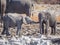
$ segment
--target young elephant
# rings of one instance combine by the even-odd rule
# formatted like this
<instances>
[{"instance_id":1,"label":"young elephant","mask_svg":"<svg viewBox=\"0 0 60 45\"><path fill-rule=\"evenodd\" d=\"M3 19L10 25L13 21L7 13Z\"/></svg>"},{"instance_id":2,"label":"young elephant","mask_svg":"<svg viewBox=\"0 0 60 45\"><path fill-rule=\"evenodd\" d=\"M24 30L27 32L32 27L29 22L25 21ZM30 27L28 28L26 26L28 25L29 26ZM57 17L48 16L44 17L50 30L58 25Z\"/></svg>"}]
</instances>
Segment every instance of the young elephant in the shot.
<instances>
[{"instance_id":1,"label":"young elephant","mask_svg":"<svg viewBox=\"0 0 60 45\"><path fill-rule=\"evenodd\" d=\"M23 21L22 16L18 14L14 14L8 13L9 14L5 14L7 15L3 17L4 22L4 26L3 29L4 27L2 34L6 34L7 36L11 35L9 33L9 27L12 26L10 27L17 26L16 36L17 35L19 35L19 31L20 32Z\"/></svg>"},{"instance_id":2,"label":"young elephant","mask_svg":"<svg viewBox=\"0 0 60 45\"><path fill-rule=\"evenodd\" d=\"M40 12L38 16L39 17L40 27L40 33L43 34L47 34L48 26L48 17L45 12ZM46 25L46 29L44 25L44 23ZM45 29L44 30L44 28L45 28Z\"/></svg>"},{"instance_id":3,"label":"young elephant","mask_svg":"<svg viewBox=\"0 0 60 45\"><path fill-rule=\"evenodd\" d=\"M4 25L3 29L4 27L2 34L5 34L5 32L8 37L10 35L8 31L9 31L9 27L15 27L16 25L17 28L16 35L19 35L21 28L21 27L23 23L30 24L28 23L33 23L32 19L28 16L24 16L24 14L12 13L7 13L6 16L3 17L4 21Z\"/></svg>"},{"instance_id":4,"label":"young elephant","mask_svg":"<svg viewBox=\"0 0 60 45\"><path fill-rule=\"evenodd\" d=\"M52 15L48 12L40 12L38 16L39 17L40 27L40 33L42 34L46 34L48 29L48 26L52 27L51 28L51 34L55 34L56 32L56 24L55 15ZM46 29L43 28L45 28L44 25L45 24L46 25Z\"/></svg>"}]
</instances>

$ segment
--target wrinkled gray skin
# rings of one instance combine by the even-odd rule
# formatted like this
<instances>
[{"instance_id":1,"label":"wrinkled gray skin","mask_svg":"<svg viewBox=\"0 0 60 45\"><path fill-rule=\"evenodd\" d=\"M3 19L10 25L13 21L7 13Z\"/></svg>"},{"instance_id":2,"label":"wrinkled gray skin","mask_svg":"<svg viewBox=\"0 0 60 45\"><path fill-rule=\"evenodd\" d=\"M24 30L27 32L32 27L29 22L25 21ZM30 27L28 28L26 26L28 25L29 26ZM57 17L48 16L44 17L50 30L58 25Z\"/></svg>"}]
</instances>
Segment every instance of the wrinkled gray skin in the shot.
<instances>
[{"instance_id":1,"label":"wrinkled gray skin","mask_svg":"<svg viewBox=\"0 0 60 45\"><path fill-rule=\"evenodd\" d=\"M8 15L4 16L4 18L5 24L4 29L2 33L4 34L4 32L8 37L9 33L8 30L9 32L9 27L12 26L12 27L17 26L16 36L17 34L18 36L20 29L21 31L21 26L23 22L22 23L23 20L21 16L15 17L14 17L11 15L6 14ZM5 33L5 32L6 32L7 33Z\"/></svg>"},{"instance_id":2,"label":"wrinkled gray skin","mask_svg":"<svg viewBox=\"0 0 60 45\"><path fill-rule=\"evenodd\" d=\"M24 13L26 14L29 15L31 14L31 8L33 5L33 1L29 0L0 0L1 6L1 12L3 15L6 11L7 14L8 12L11 13L21 13L19 14Z\"/></svg>"},{"instance_id":3,"label":"wrinkled gray skin","mask_svg":"<svg viewBox=\"0 0 60 45\"><path fill-rule=\"evenodd\" d=\"M42 34L46 34L49 27L50 25L51 29L51 34L55 34L56 30L56 24L55 15L51 15L50 13L46 12L40 12L38 18L39 16L40 28L40 33ZM44 23L46 25L46 29L44 31Z\"/></svg>"},{"instance_id":4,"label":"wrinkled gray skin","mask_svg":"<svg viewBox=\"0 0 60 45\"><path fill-rule=\"evenodd\" d=\"M28 15L28 17L31 13L31 7L33 6L32 2L34 1L28 0L10 0L7 7L6 14L7 12L12 13L18 13L23 14L24 13Z\"/></svg>"},{"instance_id":5,"label":"wrinkled gray skin","mask_svg":"<svg viewBox=\"0 0 60 45\"><path fill-rule=\"evenodd\" d=\"M4 23L4 27L3 31L6 29L5 24L6 26L5 21L3 18L5 18L2 16L6 16L3 14L8 13L18 13L23 14L24 13L28 15L28 17L31 13L31 11L32 1L30 0L15 0L17 1L11 0L1 0L0 4L1 2L1 19L3 19ZM2 33L3 35L3 32Z\"/></svg>"},{"instance_id":6,"label":"wrinkled gray skin","mask_svg":"<svg viewBox=\"0 0 60 45\"><path fill-rule=\"evenodd\" d=\"M7 13L9 14L5 14L7 15L3 17L5 23L3 32L2 33L2 34L6 34L7 36L10 35L9 32L9 27L15 27L16 25L17 28L16 35L19 35L21 28L22 24L25 23L29 24L33 22L28 16L23 17L20 13L19 16L17 13L17 16L12 16L16 14L12 13ZM24 20L25 18L25 22Z\"/></svg>"},{"instance_id":7,"label":"wrinkled gray skin","mask_svg":"<svg viewBox=\"0 0 60 45\"><path fill-rule=\"evenodd\" d=\"M45 12L40 12L38 16L39 17L40 27L40 33L42 34L46 34L47 33L48 23L48 17ZM44 31L44 23L46 25L46 29Z\"/></svg>"},{"instance_id":8,"label":"wrinkled gray skin","mask_svg":"<svg viewBox=\"0 0 60 45\"><path fill-rule=\"evenodd\" d=\"M51 34L55 34L56 32L56 26L57 22L56 21L56 15L52 14L54 15L52 15L48 13L49 17L48 15L49 21L49 25L51 28Z\"/></svg>"}]
</instances>

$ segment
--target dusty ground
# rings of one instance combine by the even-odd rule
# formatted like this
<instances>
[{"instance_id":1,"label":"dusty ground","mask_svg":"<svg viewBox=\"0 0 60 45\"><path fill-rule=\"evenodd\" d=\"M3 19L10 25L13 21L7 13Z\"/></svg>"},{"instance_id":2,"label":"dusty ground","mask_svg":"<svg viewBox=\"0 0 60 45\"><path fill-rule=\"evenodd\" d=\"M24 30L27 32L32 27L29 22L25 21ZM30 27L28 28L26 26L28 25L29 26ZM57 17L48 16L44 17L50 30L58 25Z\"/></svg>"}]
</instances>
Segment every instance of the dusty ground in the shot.
<instances>
[{"instance_id":1,"label":"dusty ground","mask_svg":"<svg viewBox=\"0 0 60 45\"><path fill-rule=\"evenodd\" d=\"M40 33L40 28L39 23L34 23L36 24L23 24L20 32L21 35L28 36L38 37ZM59 36L59 39L60 37L59 35L60 35L60 24L57 24L57 26L56 30L57 28L56 33L55 35L50 35L51 29L49 27L47 35L48 37L53 36L57 38L56 36ZM17 27L12 27L14 28L9 28L9 31L11 35L15 35L16 33ZM3 29L4 28L0 28L0 35L1 33Z\"/></svg>"},{"instance_id":2,"label":"dusty ground","mask_svg":"<svg viewBox=\"0 0 60 45\"><path fill-rule=\"evenodd\" d=\"M40 28L39 28L39 23L36 23L36 24L31 24L31 25L30 24L24 24L22 25L22 28L20 33L22 37L22 35L27 36L27 37L23 37L21 38L23 42L22 42L22 44L25 44L28 45L29 43L28 44L24 43L25 40L29 41L30 38L28 37L31 36L31 37L35 37L30 39L32 39L36 41L36 40L39 40L38 42L41 41L40 38L41 35L40 35ZM60 38L60 24L57 25L58 26L58 29L56 30L56 34L55 35L50 35L50 30L48 30L48 35L47 36L48 37L47 40L42 40L44 42L47 41L46 44L49 40L48 39L51 37L51 39L54 39L55 42L55 37L57 39ZM11 33L12 36L15 35L15 32L16 32L16 27L14 27L9 29L9 32ZM50 42L47 45L55 45L55 44L58 45L58 43L55 43L54 44ZM2 32L2 28L0 28L0 33ZM16 39L12 37L12 39L11 40L14 39L14 42ZM45 44L42 44L42 45L45 45ZM37 38L35 39L35 38ZM24 40L24 39L26 39ZM27 38L28 38L28 39ZM39 39L38 39L39 38ZM0 39L1 40L1 39ZM6 39L7 40L7 39ZM8 42L7 42L8 43ZM33 43L33 42L32 42ZM19 44L19 43L18 43ZM40 44L39 45L40 45Z\"/></svg>"}]
</instances>

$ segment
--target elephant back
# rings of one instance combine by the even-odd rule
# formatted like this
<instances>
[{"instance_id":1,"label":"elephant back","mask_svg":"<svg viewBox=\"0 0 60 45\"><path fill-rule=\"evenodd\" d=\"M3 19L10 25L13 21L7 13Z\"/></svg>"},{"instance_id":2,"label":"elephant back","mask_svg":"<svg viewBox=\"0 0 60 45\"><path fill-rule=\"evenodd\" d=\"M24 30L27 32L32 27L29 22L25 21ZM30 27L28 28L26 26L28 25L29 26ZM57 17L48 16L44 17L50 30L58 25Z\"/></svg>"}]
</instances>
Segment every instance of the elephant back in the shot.
<instances>
[{"instance_id":1,"label":"elephant back","mask_svg":"<svg viewBox=\"0 0 60 45\"><path fill-rule=\"evenodd\" d=\"M50 16L49 21L50 26L51 26L55 25L56 19L55 18L56 16L54 14Z\"/></svg>"}]
</instances>

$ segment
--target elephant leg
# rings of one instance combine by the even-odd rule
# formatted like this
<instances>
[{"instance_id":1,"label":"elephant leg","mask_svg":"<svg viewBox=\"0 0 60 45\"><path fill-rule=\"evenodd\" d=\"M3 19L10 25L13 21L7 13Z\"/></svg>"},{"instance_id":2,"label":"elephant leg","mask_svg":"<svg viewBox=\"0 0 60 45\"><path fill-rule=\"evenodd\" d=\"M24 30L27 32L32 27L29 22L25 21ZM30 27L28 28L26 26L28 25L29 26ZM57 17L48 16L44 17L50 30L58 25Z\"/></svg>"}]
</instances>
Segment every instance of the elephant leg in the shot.
<instances>
[{"instance_id":1,"label":"elephant leg","mask_svg":"<svg viewBox=\"0 0 60 45\"><path fill-rule=\"evenodd\" d=\"M52 29L51 34L54 34L55 36L56 30L56 21L55 24L51 27Z\"/></svg>"},{"instance_id":2,"label":"elephant leg","mask_svg":"<svg viewBox=\"0 0 60 45\"><path fill-rule=\"evenodd\" d=\"M45 25L47 24L43 23L43 32L45 36L46 32Z\"/></svg>"},{"instance_id":3,"label":"elephant leg","mask_svg":"<svg viewBox=\"0 0 60 45\"><path fill-rule=\"evenodd\" d=\"M30 17L31 13L31 9L29 7L29 12L28 16Z\"/></svg>"},{"instance_id":4,"label":"elephant leg","mask_svg":"<svg viewBox=\"0 0 60 45\"><path fill-rule=\"evenodd\" d=\"M5 24L6 36L9 36L10 35L9 30L9 24L10 20L8 16L7 15L4 22Z\"/></svg>"},{"instance_id":5,"label":"elephant leg","mask_svg":"<svg viewBox=\"0 0 60 45\"><path fill-rule=\"evenodd\" d=\"M53 33L55 36L56 32L56 25L57 23L55 21L54 29L54 33Z\"/></svg>"},{"instance_id":6,"label":"elephant leg","mask_svg":"<svg viewBox=\"0 0 60 45\"><path fill-rule=\"evenodd\" d=\"M4 16L6 15L4 14L6 10L6 5L6 0L5 1L4 3L4 1L2 2L1 3L1 12L2 14L1 19L3 15Z\"/></svg>"},{"instance_id":7,"label":"elephant leg","mask_svg":"<svg viewBox=\"0 0 60 45\"><path fill-rule=\"evenodd\" d=\"M40 23L40 34L42 34L41 29L42 24L41 23L42 23L40 19L39 23Z\"/></svg>"},{"instance_id":8,"label":"elephant leg","mask_svg":"<svg viewBox=\"0 0 60 45\"><path fill-rule=\"evenodd\" d=\"M26 9L27 13L26 11L27 15L28 16L30 17L31 13L31 9L29 8Z\"/></svg>"},{"instance_id":9,"label":"elephant leg","mask_svg":"<svg viewBox=\"0 0 60 45\"><path fill-rule=\"evenodd\" d=\"M31 12L31 6L32 8L31 3L30 6L27 8L28 10L27 14L30 18Z\"/></svg>"},{"instance_id":10,"label":"elephant leg","mask_svg":"<svg viewBox=\"0 0 60 45\"><path fill-rule=\"evenodd\" d=\"M3 15L1 16L5 16L5 14L6 6L2 5L2 13Z\"/></svg>"},{"instance_id":11,"label":"elephant leg","mask_svg":"<svg viewBox=\"0 0 60 45\"><path fill-rule=\"evenodd\" d=\"M2 35L6 34L5 33L5 28L6 30L5 25L5 23L3 21L3 28Z\"/></svg>"},{"instance_id":12,"label":"elephant leg","mask_svg":"<svg viewBox=\"0 0 60 45\"><path fill-rule=\"evenodd\" d=\"M42 21L40 19L40 34L42 34Z\"/></svg>"},{"instance_id":13,"label":"elephant leg","mask_svg":"<svg viewBox=\"0 0 60 45\"><path fill-rule=\"evenodd\" d=\"M17 27L16 35L19 35L21 30L22 22L21 20L18 20L16 21Z\"/></svg>"},{"instance_id":14,"label":"elephant leg","mask_svg":"<svg viewBox=\"0 0 60 45\"><path fill-rule=\"evenodd\" d=\"M52 29L52 34L55 35L55 31L53 26Z\"/></svg>"},{"instance_id":15,"label":"elephant leg","mask_svg":"<svg viewBox=\"0 0 60 45\"><path fill-rule=\"evenodd\" d=\"M54 30L52 26L51 28L51 34L53 34L53 30Z\"/></svg>"},{"instance_id":16,"label":"elephant leg","mask_svg":"<svg viewBox=\"0 0 60 45\"><path fill-rule=\"evenodd\" d=\"M6 30L5 28L6 32L6 36L9 36L10 35L9 30L9 23L10 21L8 19L5 26Z\"/></svg>"},{"instance_id":17,"label":"elephant leg","mask_svg":"<svg viewBox=\"0 0 60 45\"><path fill-rule=\"evenodd\" d=\"M44 22L42 22L42 33L43 35L45 31L44 30Z\"/></svg>"},{"instance_id":18,"label":"elephant leg","mask_svg":"<svg viewBox=\"0 0 60 45\"><path fill-rule=\"evenodd\" d=\"M47 34L48 28L48 20L45 25L46 25L45 34Z\"/></svg>"},{"instance_id":19,"label":"elephant leg","mask_svg":"<svg viewBox=\"0 0 60 45\"><path fill-rule=\"evenodd\" d=\"M1 0L1 24L3 23L2 19L3 21L3 16L5 16L6 4L6 0ZM2 25L1 26L2 28Z\"/></svg>"},{"instance_id":20,"label":"elephant leg","mask_svg":"<svg viewBox=\"0 0 60 45\"><path fill-rule=\"evenodd\" d=\"M2 34L6 34L7 36L10 35L8 30L9 26L9 21L8 17L4 17L4 23L3 21L4 27L3 25L3 30Z\"/></svg>"},{"instance_id":21,"label":"elephant leg","mask_svg":"<svg viewBox=\"0 0 60 45\"><path fill-rule=\"evenodd\" d=\"M6 30L5 25L6 25L5 22L6 20L4 16L4 18L3 22L4 20L3 24L3 28L2 35L6 34L6 33L5 30L6 32L5 28Z\"/></svg>"}]
</instances>

